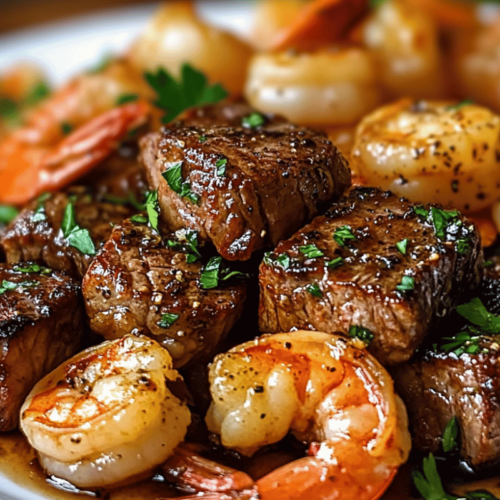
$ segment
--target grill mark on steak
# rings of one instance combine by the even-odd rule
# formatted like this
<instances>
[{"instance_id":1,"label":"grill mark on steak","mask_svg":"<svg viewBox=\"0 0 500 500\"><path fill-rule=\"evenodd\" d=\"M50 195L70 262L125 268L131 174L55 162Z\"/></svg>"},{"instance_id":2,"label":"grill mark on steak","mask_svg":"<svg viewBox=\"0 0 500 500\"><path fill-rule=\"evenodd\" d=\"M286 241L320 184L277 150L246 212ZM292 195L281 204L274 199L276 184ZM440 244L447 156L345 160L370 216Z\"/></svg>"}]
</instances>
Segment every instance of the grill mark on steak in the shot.
<instances>
[{"instance_id":1,"label":"grill mark on steak","mask_svg":"<svg viewBox=\"0 0 500 500\"><path fill-rule=\"evenodd\" d=\"M470 249L464 254L458 254L454 242L443 242L438 239L431 225L421 220L412 210L413 204L392 194L369 188L359 188L338 202L323 216L318 217L288 240L281 242L270 255L271 261L286 253L292 262L288 269L265 262L261 263L259 280L261 293L259 311L259 324L262 332L271 333L289 331L293 328L347 333L352 325L368 328L375 336L370 349L383 363L394 364L408 360L437 320L455 306L464 291L474 289L480 281L482 259L478 231L474 227L470 236ZM358 239L342 247L333 238L335 230L345 225L349 225ZM308 259L299 251L300 247L314 242L324 254L322 258ZM401 293L396 290L404 275L414 277L415 290ZM397 250L396 243L406 238L410 240L406 257ZM329 269L326 263L339 256L344 257L344 264L336 269ZM306 288L313 283L318 284L324 297L314 297ZM461 216L461 221L466 227L470 224Z\"/></svg>"},{"instance_id":2,"label":"grill mark on steak","mask_svg":"<svg viewBox=\"0 0 500 500\"><path fill-rule=\"evenodd\" d=\"M91 329L109 339L119 338L127 333L144 334L150 336L162 344L171 353L177 368L192 360L208 360L218 344L227 334L241 314L245 297L245 285L237 280L214 289L202 290L199 280L204 266L199 262L187 263L185 252L166 246L162 238L145 225L135 224L128 220L115 227L108 241L91 264L83 281L83 292ZM159 325L162 315L167 313L180 315L170 328L163 328ZM175 235L169 235L167 239L176 240Z\"/></svg>"},{"instance_id":3,"label":"grill mark on steak","mask_svg":"<svg viewBox=\"0 0 500 500\"><path fill-rule=\"evenodd\" d=\"M117 224L134 213L132 209L126 206L93 200L91 195L83 188L72 188L66 193L56 193L43 203L45 220L37 220L36 216L40 203L35 200L26 207L7 228L2 240L7 262L34 261L59 271L64 271L73 277L81 279L94 256L83 254L75 248L68 245L60 229L66 207L70 200L73 200L77 222L80 228L88 229L97 250L107 240L112 230L111 224Z\"/></svg>"},{"instance_id":4,"label":"grill mark on steak","mask_svg":"<svg viewBox=\"0 0 500 500\"><path fill-rule=\"evenodd\" d=\"M82 348L85 320L79 286L69 278L59 273L47 270L48 274L19 272L15 270L28 264L19 265L0 264L0 284L5 280L13 283L34 282L34 285L7 291L0 295L0 431L9 431L17 427L20 408L27 394L40 379Z\"/></svg>"},{"instance_id":5,"label":"grill mark on steak","mask_svg":"<svg viewBox=\"0 0 500 500\"><path fill-rule=\"evenodd\" d=\"M170 230L174 231L186 226L199 232L202 239L211 241L222 256L229 260L247 260L253 251L272 245L289 236L314 216L326 208L331 201L342 194L350 183L350 175L346 160L322 133L284 123L271 123L267 126L254 129L236 126L174 127L141 139L141 157L146 169L150 186L158 189L162 215ZM201 198L198 205L174 193L160 174L175 162L182 162L183 179L190 183L191 190ZM227 158L226 176L218 176L215 164L219 158ZM200 142L200 135L207 139Z\"/></svg>"}]
</instances>

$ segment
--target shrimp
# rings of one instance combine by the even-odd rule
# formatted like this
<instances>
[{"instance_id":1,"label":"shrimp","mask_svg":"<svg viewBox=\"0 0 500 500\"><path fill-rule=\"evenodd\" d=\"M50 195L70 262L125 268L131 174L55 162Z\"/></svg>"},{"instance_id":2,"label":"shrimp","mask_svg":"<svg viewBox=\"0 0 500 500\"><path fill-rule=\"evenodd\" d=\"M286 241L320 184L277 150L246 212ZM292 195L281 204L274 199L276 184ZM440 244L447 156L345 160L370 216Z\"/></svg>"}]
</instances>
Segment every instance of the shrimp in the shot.
<instances>
[{"instance_id":1,"label":"shrimp","mask_svg":"<svg viewBox=\"0 0 500 500\"><path fill-rule=\"evenodd\" d=\"M210 81L222 84L232 94L241 95L245 80L247 68L252 51L247 45L230 34L205 24L198 19L192 3L180 0L164 3L146 29L129 51L127 60L136 71L141 74L145 71L156 71L159 67L163 67L174 76L178 76L183 63L189 63L204 73Z\"/></svg>"},{"instance_id":2,"label":"shrimp","mask_svg":"<svg viewBox=\"0 0 500 500\"><path fill-rule=\"evenodd\" d=\"M382 101L377 81L376 69L371 56L364 48L349 47L326 50L313 53L296 53L288 52L255 55L251 62L245 93L250 104L264 112L281 114L296 123L315 125L342 126L354 123L377 106Z\"/></svg>"},{"instance_id":3,"label":"shrimp","mask_svg":"<svg viewBox=\"0 0 500 500\"><path fill-rule=\"evenodd\" d=\"M172 368L172 359L166 350L150 338L127 335L117 340L106 342L86 350L72 358L41 380L29 394L21 410L21 429L38 455L40 463L47 473L66 480L80 488L99 487L113 485L146 475L170 456L175 448L184 438L191 419L188 407L170 391L168 383L181 381L179 373Z\"/></svg>"},{"instance_id":4,"label":"shrimp","mask_svg":"<svg viewBox=\"0 0 500 500\"><path fill-rule=\"evenodd\" d=\"M381 5L366 23L363 30L363 40L366 47L370 50L379 66L378 70L383 87L390 95L397 96L411 95L416 98L439 98L445 96L445 79L438 41L438 30L432 18L423 12L415 9L401 1L389 0Z\"/></svg>"},{"instance_id":5,"label":"shrimp","mask_svg":"<svg viewBox=\"0 0 500 500\"><path fill-rule=\"evenodd\" d=\"M382 107L363 119L357 129L351 159L353 170L363 178L368 185L389 189L416 202L438 203L469 213L491 206L500 194L500 116L483 107L465 103L454 105L445 102L427 101L414 102L409 99L404 99Z\"/></svg>"},{"instance_id":6,"label":"shrimp","mask_svg":"<svg viewBox=\"0 0 500 500\"><path fill-rule=\"evenodd\" d=\"M338 499L374 500L380 497L391 482L399 467L407 460L410 448L410 438L405 408L394 390L392 380L386 371L364 348L364 343L333 334L305 331L268 335L236 347L216 357L209 371L212 400L206 419L209 430L219 436L222 445L248 456L265 446L278 442L290 431L300 440L310 444L309 455L279 468L256 481L250 498L265 500L286 500L310 498L315 500ZM240 484L242 489L253 489L241 476L237 482L229 470L218 471L222 479L218 496L214 494L216 473L207 475L205 462L198 477L194 461L190 461L189 473L180 479L196 491L212 491L208 498L226 498L227 484Z\"/></svg>"}]
</instances>

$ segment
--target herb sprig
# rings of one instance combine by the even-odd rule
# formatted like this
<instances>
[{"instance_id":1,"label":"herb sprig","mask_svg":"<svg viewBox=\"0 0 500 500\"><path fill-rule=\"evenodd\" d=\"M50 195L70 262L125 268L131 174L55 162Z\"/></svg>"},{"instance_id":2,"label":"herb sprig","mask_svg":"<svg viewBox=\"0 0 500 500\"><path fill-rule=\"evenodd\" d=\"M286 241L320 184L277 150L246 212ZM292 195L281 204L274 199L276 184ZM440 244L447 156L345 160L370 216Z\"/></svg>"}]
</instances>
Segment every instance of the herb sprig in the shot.
<instances>
[{"instance_id":1,"label":"herb sprig","mask_svg":"<svg viewBox=\"0 0 500 500\"><path fill-rule=\"evenodd\" d=\"M75 211L73 203L69 203L66 207L61 225L61 230L68 244L86 255L95 255L96 251L93 241L87 228L86 229L80 228L76 221Z\"/></svg>"},{"instance_id":2,"label":"herb sprig","mask_svg":"<svg viewBox=\"0 0 500 500\"><path fill-rule=\"evenodd\" d=\"M231 271L223 265L222 258L219 256L211 258L203 269L200 281L201 288L205 290L217 288L219 286L219 282L228 280L233 277L247 277L244 273L237 271Z\"/></svg>"},{"instance_id":3,"label":"herb sprig","mask_svg":"<svg viewBox=\"0 0 500 500\"><path fill-rule=\"evenodd\" d=\"M199 201L199 197L196 193L192 192L190 182L183 180L182 173L182 162L174 162L168 169L162 173L162 177L164 178L171 189L180 196L186 198L196 205Z\"/></svg>"}]
</instances>

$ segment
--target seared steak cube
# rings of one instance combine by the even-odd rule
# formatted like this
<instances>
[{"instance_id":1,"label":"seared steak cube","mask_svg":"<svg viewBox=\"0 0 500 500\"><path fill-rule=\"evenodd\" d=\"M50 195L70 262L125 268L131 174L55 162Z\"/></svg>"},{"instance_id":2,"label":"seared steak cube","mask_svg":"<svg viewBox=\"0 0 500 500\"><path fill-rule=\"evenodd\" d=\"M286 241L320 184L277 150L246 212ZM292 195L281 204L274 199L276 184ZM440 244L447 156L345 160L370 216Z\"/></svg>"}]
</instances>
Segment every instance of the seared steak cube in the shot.
<instances>
[{"instance_id":1,"label":"seared steak cube","mask_svg":"<svg viewBox=\"0 0 500 500\"><path fill-rule=\"evenodd\" d=\"M11 222L2 238L2 243L7 261L11 263L26 261L33 261L59 271L65 271L70 275L76 278L82 278L93 256L92 250L82 250L74 246L75 239L71 245L69 239L63 234L62 225L67 207L69 203L73 204L76 223L81 229L88 231L96 251L107 239L112 231L112 224L116 224L133 214L132 209L125 206L106 202L96 202L91 195L80 189L76 189L71 192L43 196L39 199L32 202ZM82 233L79 238L83 239L87 236Z\"/></svg>"},{"instance_id":2,"label":"seared steak cube","mask_svg":"<svg viewBox=\"0 0 500 500\"><path fill-rule=\"evenodd\" d=\"M328 206L330 202L341 195L350 184L350 172L345 159L322 133L284 123L271 127L217 126L172 128L144 137L141 142L142 160L146 168L150 186L158 190L162 216L172 232L185 227L198 231L203 240L212 242L220 255L229 260L247 260L255 250L277 243L290 235Z\"/></svg>"},{"instance_id":3,"label":"seared steak cube","mask_svg":"<svg viewBox=\"0 0 500 500\"><path fill-rule=\"evenodd\" d=\"M500 256L494 256L487 262L487 266L485 262L484 274L480 289L479 296L486 307L491 313L498 315L500 314Z\"/></svg>"},{"instance_id":4,"label":"seared steak cube","mask_svg":"<svg viewBox=\"0 0 500 500\"><path fill-rule=\"evenodd\" d=\"M218 343L229 332L241 313L245 297L245 284L237 279L225 281L219 286L203 290L200 282L203 266L189 250L188 243L171 234L165 241L146 225L128 220L115 227L109 239L90 266L83 282L83 292L91 329L109 339L116 339L128 333L143 334L153 337L170 352L177 367L197 358L209 359Z\"/></svg>"},{"instance_id":5,"label":"seared steak cube","mask_svg":"<svg viewBox=\"0 0 500 500\"><path fill-rule=\"evenodd\" d=\"M447 425L454 416L457 420L461 444L460 453L461 457L474 467L479 468L491 465L500 460L500 345L492 339L484 338L476 342L468 354L459 347L453 351L447 352L439 348L427 350L411 362L395 368L393 373L397 389L406 404L413 433L413 441L415 448L428 452L438 452L442 450L442 436Z\"/></svg>"},{"instance_id":6,"label":"seared steak cube","mask_svg":"<svg viewBox=\"0 0 500 500\"><path fill-rule=\"evenodd\" d=\"M482 259L478 234L474 226L459 214L429 207L419 207L390 193L370 188L358 188L288 240L281 242L260 266L260 291L259 322L261 331L271 333L288 331L294 328L331 332L338 331L353 335L368 329L374 337L369 349L384 363L399 363L409 359L437 319L453 307L464 290L472 289L479 283Z\"/></svg>"},{"instance_id":7,"label":"seared steak cube","mask_svg":"<svg viewBox=\"0 0 500 500\"><path fill-rule=\"evenodd\" d=\"M47 268L42 268L34 263L0 264L0 431L8 431L17 427L20 408L26 396L38 381L64 361L80 350L83 337L85 320L83 306L78 285L69 278Z\"/></svg>"}]
</instances>

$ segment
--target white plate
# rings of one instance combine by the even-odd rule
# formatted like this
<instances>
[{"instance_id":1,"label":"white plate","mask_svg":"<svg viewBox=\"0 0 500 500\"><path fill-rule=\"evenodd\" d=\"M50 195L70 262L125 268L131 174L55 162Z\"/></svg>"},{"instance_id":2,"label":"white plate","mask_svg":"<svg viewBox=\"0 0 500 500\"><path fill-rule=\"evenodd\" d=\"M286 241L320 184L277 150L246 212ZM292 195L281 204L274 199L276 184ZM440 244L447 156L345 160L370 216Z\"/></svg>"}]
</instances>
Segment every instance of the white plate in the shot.
<instances>
[{"instance_id":1,"label":"white plate","mask_svg":"<svg viewBox=\"0 0 500 500\"><path fill-rule=\"evenodd\" d=\"M105 54L110 52L121 53L141 31L151 17L157 7L157 2L135 7L108 10L59 22L27 29L0 38L0 70L20 61L33 61L45 68L49 79L56 85L65 81L71 76L95 64ZM251 0L240 0L236 2L223 1L199 2L199 13L213 24L218 25L245 37L251 22L252 4ZM0 500L44 500L50 497L31 491L12 481L0 472Z\"/></svg>"}]
</instances>

